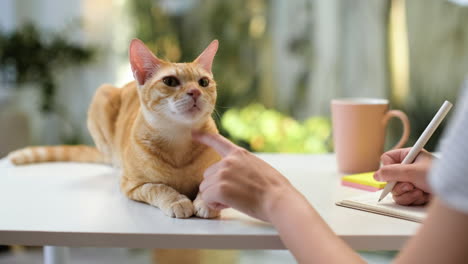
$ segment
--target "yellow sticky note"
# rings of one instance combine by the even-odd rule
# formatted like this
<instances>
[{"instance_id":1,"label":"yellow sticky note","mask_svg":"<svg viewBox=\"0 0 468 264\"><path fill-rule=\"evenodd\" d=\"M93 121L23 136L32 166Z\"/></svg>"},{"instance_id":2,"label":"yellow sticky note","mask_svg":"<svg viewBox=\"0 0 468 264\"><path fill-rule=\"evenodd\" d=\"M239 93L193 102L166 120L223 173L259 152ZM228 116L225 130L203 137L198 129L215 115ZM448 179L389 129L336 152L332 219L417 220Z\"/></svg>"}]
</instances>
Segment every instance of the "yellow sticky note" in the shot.
<instances>
[{"instance_id":1,"label":"yellow sticky note","mask_svg":"<svg viewBox=\"0 0 468 264\"><path fill-rule=\"evenodd\" d=\"M363 173L348 175L343 177L342 180L342 184L346 186L353 187L366 190L373 191L379 190L384 188L386 184L386 182L380 182L373 179L374 172L366 172L368 173Z\"/></svg>"}]
</instances>

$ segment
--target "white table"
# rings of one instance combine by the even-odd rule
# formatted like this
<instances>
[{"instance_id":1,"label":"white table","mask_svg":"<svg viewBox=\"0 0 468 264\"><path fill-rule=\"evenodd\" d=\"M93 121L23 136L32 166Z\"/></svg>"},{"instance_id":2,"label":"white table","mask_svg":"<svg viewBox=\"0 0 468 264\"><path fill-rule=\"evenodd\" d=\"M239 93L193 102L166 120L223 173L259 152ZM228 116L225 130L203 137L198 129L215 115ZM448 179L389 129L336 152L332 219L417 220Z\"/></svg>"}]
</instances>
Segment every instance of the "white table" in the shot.
<instances>
[{"instance_id":1,"label":"white table","mask_svg":"<svg viewBox=\"0 0 468 264\"><path fill-rule=\"evenodd\" d=\"M176 248L245 249L285 249L276 231L271 225L251 218L233 209L224 209L219 219L209 220L196 218L184 219L175 219L167 217L158 209L148 205L130 200L120 193L118 185L118 171L103 165L68 163L48 163L16 167L9 167L4 160L0 170L0 244L40 245L76 247ZM336 233L354 249L365 250L398 250L408 238L416 232L420 224L403 220L336 206L336 201L365 192L340 185L340 175L336 169L334 155L257 154L283 173L307 198ZM53 246L47 254L60 257Z\"/></svg>"}]
</instances>

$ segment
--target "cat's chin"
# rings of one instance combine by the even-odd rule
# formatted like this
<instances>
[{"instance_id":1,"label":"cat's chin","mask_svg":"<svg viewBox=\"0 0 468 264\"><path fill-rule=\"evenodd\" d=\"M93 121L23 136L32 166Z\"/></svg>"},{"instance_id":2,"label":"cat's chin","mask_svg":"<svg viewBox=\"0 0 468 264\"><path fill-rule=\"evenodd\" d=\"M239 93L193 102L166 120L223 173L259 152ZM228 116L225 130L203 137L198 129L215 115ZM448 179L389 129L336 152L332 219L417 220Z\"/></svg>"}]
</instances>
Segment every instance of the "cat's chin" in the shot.
<instances>
[{"instance_id":1,"label":"cat's chin","mask_svg":"<svg viewBox=\"0 0 468 264\"><path fill-rule=\"evenodd\" d=\"M208 116L205 112L198 107L193 107L183 112L177 113L176 116L173 116L174 121L176 121L186 125L191 125L191 126L202 123L202 122L206 121L206 117Z\"/></svg>"}]
</instances>

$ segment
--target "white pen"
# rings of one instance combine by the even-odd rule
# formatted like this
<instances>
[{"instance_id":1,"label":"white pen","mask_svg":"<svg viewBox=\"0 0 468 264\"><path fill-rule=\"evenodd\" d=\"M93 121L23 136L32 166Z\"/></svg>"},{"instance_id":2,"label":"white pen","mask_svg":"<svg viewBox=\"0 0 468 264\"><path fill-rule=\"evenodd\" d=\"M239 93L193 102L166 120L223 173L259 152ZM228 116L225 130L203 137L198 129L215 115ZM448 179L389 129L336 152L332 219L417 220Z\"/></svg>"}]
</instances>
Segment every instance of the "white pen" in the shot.
<instances>
[{"instance_id":1,"label":"white pen","mask_svg":"<svg viewBox=\"0 0 468 264\"><path fill-rule=\"evenodd\" d=\"M404 159L401 164L411 164L423 148L434 132L440 124L452 107L452 103L445 101L434 117L418 139L414 145L410 150L408 154ZM397 182L388 182L381 194L378 202L385 198L392 190Z\"/></svg>"}]
</instances>

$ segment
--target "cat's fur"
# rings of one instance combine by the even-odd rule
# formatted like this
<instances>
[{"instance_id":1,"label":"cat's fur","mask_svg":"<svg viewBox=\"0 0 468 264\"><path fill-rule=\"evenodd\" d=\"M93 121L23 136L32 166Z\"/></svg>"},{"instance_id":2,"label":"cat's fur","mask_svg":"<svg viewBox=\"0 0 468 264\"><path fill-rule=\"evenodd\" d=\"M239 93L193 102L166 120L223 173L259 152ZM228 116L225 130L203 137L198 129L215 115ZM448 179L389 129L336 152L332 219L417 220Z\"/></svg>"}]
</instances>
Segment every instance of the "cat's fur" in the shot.
<instances>
[{"instance_id":1,"label":"cat's fur","mask_svg":"<svg viewBox=\"0 0 468 264\"><path fill-rule=\"evenodd\" d=\"M216 100L216 85L211 72L212 62L218 47L218 41L213 41L193 63L170 63L157 58L141 41L134 39L130 46L130 61L135 80L122 88L106 85L99 87L90 105L88 115L88 127L98 150L85 146L32 147L13 152L8 156L14 164L21 164L45 161L64 161L101 162L110 163L122 169L121 190L131 199L144 202L160 208L166 214L173 217L184 218L196 215L205 218L216 217L220 212L210 209L200 198L198 189L206 168L221 158L214 150L192 140L191 131L196 130L217 133L217 129L211 116ZM175 87L166 84L168 78L176 78L180 84ZM208 85L203 87L206 83L200 83L202 78L208 79Z\"/></svg>"}]
</instances>

